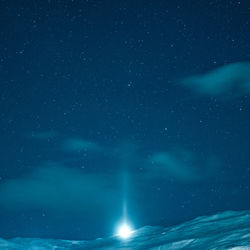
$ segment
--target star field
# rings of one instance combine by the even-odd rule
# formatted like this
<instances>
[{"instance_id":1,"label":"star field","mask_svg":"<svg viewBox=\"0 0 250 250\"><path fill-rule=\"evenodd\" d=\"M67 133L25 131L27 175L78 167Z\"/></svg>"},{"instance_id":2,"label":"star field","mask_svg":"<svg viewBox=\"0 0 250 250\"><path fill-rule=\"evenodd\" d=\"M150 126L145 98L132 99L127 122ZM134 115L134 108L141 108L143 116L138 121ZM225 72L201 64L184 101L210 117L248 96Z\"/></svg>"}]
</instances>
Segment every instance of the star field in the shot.
<instances>
[{"instance_id":1,"label":"star field","mask_svg":"<svg viewBox=\"0 0 250 250\"><path fill-rule=\"evenodd\" d=\"M114 225L121 217L123 200L125 195L128 203L128 212L135 226L153 225L166 226L199 216L213 214L220 211L250 209L249 191L250 169L249 164L250 118L250 41L249 22L250 6L248 1L142 1L56 0L23 2L12 0L0 0L0 7L0 187L0 220L4 226L0 226L0 237L38 237L76 239L89 239L110 235ZM122 185L124 172L127 176L126 183Z\"/></svg>"}]
</instances>

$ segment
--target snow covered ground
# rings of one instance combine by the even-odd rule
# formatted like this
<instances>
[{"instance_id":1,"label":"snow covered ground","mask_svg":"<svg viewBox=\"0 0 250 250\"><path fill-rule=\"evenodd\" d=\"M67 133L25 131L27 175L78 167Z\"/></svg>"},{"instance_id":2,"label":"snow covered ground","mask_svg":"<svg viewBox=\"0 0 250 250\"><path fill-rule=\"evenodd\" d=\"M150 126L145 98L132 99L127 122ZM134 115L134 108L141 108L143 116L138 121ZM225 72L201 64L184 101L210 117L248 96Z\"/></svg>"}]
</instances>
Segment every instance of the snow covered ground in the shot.
<instances>
[{"instance_id":1,"label":"snow covered ground","mask_svg":"<svg viewBox=\"0 0 250 250\"><path fill-rule=\"evenodd\" d=\"M27 250L60 249L143 249L171 249L197 249L201 250L210 249L228 249L237 250L250 249L250 211L246 211L236 212L229 211L210 216L203 216L176 226L168 227L167 228L146 226L135 231L132 237L128 240L121 241L118 237L112 237L104 239L99 239L91 241L77 241L61 240L45 239L23 238L16 238L9 240L0 239L0 250L13 250L11 249L20 250L24 249Z\"/></svg>"}]
</instances>

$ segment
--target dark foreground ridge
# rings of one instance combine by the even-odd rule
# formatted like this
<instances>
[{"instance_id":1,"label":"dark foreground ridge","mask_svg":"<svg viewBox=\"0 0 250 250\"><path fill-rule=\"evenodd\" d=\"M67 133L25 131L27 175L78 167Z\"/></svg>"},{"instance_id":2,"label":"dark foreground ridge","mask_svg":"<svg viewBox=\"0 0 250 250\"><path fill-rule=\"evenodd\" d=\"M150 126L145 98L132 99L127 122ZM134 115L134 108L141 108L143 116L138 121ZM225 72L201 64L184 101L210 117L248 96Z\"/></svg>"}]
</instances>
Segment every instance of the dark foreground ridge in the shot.
<instances>
[{"instance_id":1,"label":"dark foreground ridge","mask_svg":"<svg viewBox=\"0 0 250 250\"><path fill-rule=\"evenodd\" d=\"M39 250L56 249L139 249L192 249L228 249L239 250L250 249L250 211L244 211L236 212L231 210L211 216L203 216L176 226L168 227L167 228L146 226L135 231L133 235L129 240L123 241L116 237L101 239L90 241L55 240L51 239L25 238L16 238L9 240L0 239L0 250L10 250L35 249Z\"/></svg>"}]
</instances>

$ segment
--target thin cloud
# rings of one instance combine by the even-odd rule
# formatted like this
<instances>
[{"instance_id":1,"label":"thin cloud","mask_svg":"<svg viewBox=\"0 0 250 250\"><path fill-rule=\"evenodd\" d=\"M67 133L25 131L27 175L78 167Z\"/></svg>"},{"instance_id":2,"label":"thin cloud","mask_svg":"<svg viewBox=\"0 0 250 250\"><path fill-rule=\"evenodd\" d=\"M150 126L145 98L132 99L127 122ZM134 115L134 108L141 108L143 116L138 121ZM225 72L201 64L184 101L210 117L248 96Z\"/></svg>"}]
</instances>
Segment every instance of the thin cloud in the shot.
<instances>
[{"instance_id":1,"label":"thin cloud","mask_svg":"<svg viewBox=\"0 0 250 250\"><path fill-rule=\"evenodd\" d=\"M56 138L59 135L54 131L33 131L30 136L31 138L39 140L48 140Z\"/></svg>"},{"instance_id":2,"label":"thin cloud","mask_svg":"<svg viewBox=\"0 0 250 250\"><path fill-rule=\"evenodd\" d=\"M8 180L1 184L0 189L0 206L1 206L16 210L23 209L45 209L51 211L61 211L82 212L90 210L101 210L110 205L117 195L115 190L117 189L109 183L113 183L108 176L88 174L85 174L81 171L60 166L60 165L53 164L37 168L30 173L17 178Z\"/></svg>"},{"instance_id":3,"label":"thin cloud","mask_svg":"<svg viewBox=\"0 0 250 250\"><path fill-rule=\"evenodd\" d=\"M186 182L190 182L199 181L211 176L214 172L218 166L218 161L213 157L210 159L201 159L195 154L190 151L186 150L178 150L180 151L162 152L158 152L154 154L150 158L150 163L147 167L147 173L150 178L155 178L174 179L180 181Z\"/></svg>"},{"instance_id":4,"label":"thin cloud","mask_svg":"<svg viewBox=\"0 0 250 250\"><path fill-rule=\"evenodd\" d=\"M74 152L91 151L102 151L103 149L104 148L100 145L94 142L88 140L77 138L69 138L71 139L67 139L63 142L62 149L65 151L70 152Z\"/></svg>"},{"instance_id":5,"label":"thin cloud","mask_svg":"<svg viewBox=\"0 0 250 250\"><path fill-rule=\"evenodd\" d=\"M250 62L238 62L219 67L206 73L202 74L194 75L186 78L181 81L183 85L190 88L198 93L205 95L212 96L228 95L230 97L235 97L250 93Z\"/></svg>"}]
</instances>

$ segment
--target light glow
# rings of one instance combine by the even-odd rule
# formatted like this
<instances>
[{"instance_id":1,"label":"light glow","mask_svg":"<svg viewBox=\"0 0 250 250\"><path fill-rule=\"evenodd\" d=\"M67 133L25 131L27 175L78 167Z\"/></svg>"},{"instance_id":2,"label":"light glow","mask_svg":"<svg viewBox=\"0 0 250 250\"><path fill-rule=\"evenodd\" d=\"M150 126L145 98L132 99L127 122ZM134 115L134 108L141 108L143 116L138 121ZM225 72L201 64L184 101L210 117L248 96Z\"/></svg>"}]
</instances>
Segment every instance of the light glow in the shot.
<instances>
[{"instance_id":1,"label":"light glow","mask_svg":"<svg viewBox=\"0 0 250 250\"><path fill-rule=\"evenodd\" d=\"M119 227L118 232L118 236L123 239L128 239L130 236L131 238L131 236L133 232L131 228L128 224L124 223Z\"/></svg>"}]
</instances>

